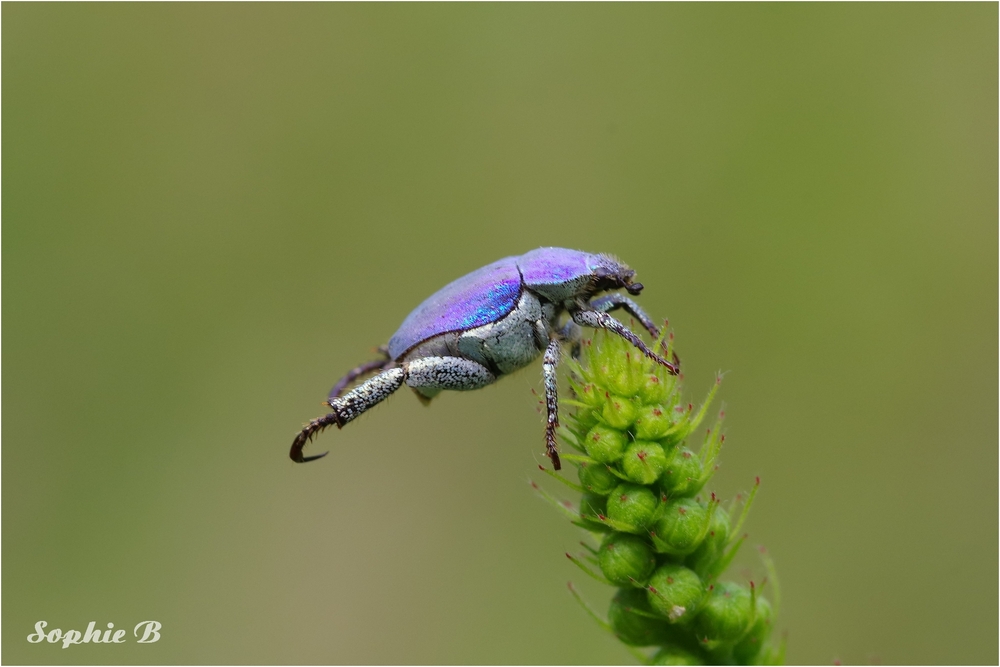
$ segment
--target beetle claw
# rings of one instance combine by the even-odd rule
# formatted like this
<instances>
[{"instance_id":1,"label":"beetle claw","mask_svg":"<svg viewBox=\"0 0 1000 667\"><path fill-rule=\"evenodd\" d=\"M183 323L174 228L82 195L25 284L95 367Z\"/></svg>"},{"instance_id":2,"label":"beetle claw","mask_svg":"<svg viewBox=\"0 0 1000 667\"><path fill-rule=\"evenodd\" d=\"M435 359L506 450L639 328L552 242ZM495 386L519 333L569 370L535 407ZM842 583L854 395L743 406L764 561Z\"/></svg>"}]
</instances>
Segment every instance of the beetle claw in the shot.
<instances>
[{"instance_id":1,"label":"beetle claw","mask_svg":"<svg viewBox=\"0 0 1000 667\"><path fill-rule=\"evenodd\" d=\"M331 413L323 417L312 420L302 429L293 442L288 456L294 461L298 463L303 463L312 461L324 457L328 452L316 455L308 456L303 456L302 451L304 447L311 439L318 432L333 424L339 425L338 417L336 413Z\"/></svg>"}]
</instances>

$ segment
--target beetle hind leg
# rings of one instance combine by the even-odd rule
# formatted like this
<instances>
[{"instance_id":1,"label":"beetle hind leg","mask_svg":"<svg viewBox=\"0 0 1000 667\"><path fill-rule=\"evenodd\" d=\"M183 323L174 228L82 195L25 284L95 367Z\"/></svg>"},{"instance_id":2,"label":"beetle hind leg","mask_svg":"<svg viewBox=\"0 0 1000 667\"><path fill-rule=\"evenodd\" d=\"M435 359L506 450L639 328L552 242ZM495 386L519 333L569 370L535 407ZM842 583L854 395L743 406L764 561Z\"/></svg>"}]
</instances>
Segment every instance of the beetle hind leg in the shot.
<instances>
[{"instance_id":1,"label":"beetle hind leg","mask_svg":"<svg viewBox=\"0 0 1000 667\"><path fill-rule=\"evenodd\" d=\"M328 397L328 401L341 396L349 385L359 378L373 372L384 370L392 361L388 354L387 349L383 347L379 348L379 352L384 355L384 359L376 360L364 363L355 368L350 371L336 383L329 393Z\"/></svg>"},{"instance_id":2,"label":"beetle hind leg","mask_svg":"<svg viewBox=\"0 0 1000 667\"><path fill-rule=\"evenodd\" d=\"M321 458L329 452L306 457L302 455L302 450L307 442L312 439L315 435L329 426L337 423L335 413L331 413L322 417L312 420L302 429L293 442L290 452L290 458L294 461L300 463L308 462Z\"/></svg>"},{"instance_id":3,"label":"beetle hind leg","mask_svg":"<svg viewBox=\"0 0 1000 667\"><path fill-rule=\"evenodd\" d=\"M429 399L440 390L456 390L461 391L477 389L494 382L497 378L489 369L475 361L459 357L440 356L418 358L404 363L407 373L406 383Z\"/></svg>"},{"instance_id":4,"label":"beetle hind leg","mask_svg":"<svg viewBox=\"0 0 1000 667\"><path fill-rule=\"evenodd\" d=\"M305 426L293 442L290 452L290 458L297 462L307 462L325 455L303 457L302 452L303 447L315 434L332 425L342 427L385 399L402 386L407 377L407 371L403 368L397 367L386 370L371 378L344 395L329 399L327 403L333 411L323 417L313 420Z\"/></svg>"}]
</instances>

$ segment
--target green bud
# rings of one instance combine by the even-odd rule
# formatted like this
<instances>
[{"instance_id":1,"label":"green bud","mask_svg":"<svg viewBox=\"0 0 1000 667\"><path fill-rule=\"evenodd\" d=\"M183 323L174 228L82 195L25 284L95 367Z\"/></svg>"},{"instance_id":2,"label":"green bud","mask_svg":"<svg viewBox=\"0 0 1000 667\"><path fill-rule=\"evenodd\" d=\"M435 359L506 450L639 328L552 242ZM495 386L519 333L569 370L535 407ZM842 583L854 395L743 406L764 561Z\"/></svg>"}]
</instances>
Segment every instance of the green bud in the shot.
<instances>
[{"instance_id":1,"label":"green bud","mask_svg":"<svg viewBox=\"0 0 1000 667\"><path fill-rule=\"evenodd\" d=\"M589 492L601 495L608 495L622 481L611 472L605 464L597 463L590 464L582 464L579 470L579 480L581 485Z\"/></svg>"},{"instance_id":2,"label":"green bud","mask_svg":"<svg viewBox=\"0 0 1000 667\"><path fill-rule=\"evenodd\" d=\"M638 413L638 409L634 402L621 396L615 395L610 395L607 399L604 406L602 414L603 419L610 427L621 430L625 430L632 425L636 418Z\"/></svg>"},{"instance_id":3,"label":"green bud","mask_svg":"<svg viewBox=\"0 0 1000 667\"><path fill-rule=\"evenodd\" d=\"M637 439L648 440L660 440L673 425L670 419L670 409L661 404L645 405L639 411L635 420L635 433Z\"/></svg>"},{"instance_id":4,"label":"green bud","mask_svg":"<svg viewBox=\"0 0 1000 667\"><path fill-rule=\"evenodd\" d=\"M602 463L609 464L613 463L620 459L625 449L626 443L626 436L620 431L601 425L597 425L590 430L584 440L584 447L590 457Z\"/></svg>"},{"instance_id":5,"label":"green bud","mask_svg":"<svg viewBox=\"0 0 1000 667\"><path fill-rule=\"evenodd\" d=\"M625 483L615 488L607 499L607 516L629 532L644 533L646 528L653 519L658 503L656 495L646 487Z\"/></svg>"},{"instance_id":6,"label":"green bud","mask_svg":"<svg viewBox=\"0 0 1000 667\"><path fill-rule=\"evenodd\" d=\"M606 497L592 493L584 493L581 498L580 507L580 515L582 519L602 523L601 517L606 516L607 512L606 503Z\"/></svg>"},{"instance_id":7,"label":"green bud","mask_svg":"<svg viewBox=\"0 0 1000 667\"><path fill-rule=\"evenodd\" d=\"M751 664L759 654L761 649L769 638L772 629L773 609L766 598L758 596L756 600L756 617L753 625L749 631L736 645L733 651L734 657L739 664Z\"/></svg>"},{"instance_id":8,"label":"green bud","mask_svg":"<svg viewBox=\"0 0 1000 667\"><path fill-rule=\"evenodd\" d=\"M673 423L673 427L671 431L665 434L659 441L666 447L677 444L685 439L690 432L691 428L692 412L693 406L690 404L685 405L678 405L671 408L669 413L670 419Z\"/></svg>"},{"instance_id":9,"label":"green bud","mask_svg":"<svg viewBox=\"0 0 1000 667\"><path fill-rule=\"evenodd\" d=\"M638 393L645 379L641 365L633 363L622 363L620 361L608 366L606 373L601 378L606 387L615 395L624 396L632 396ZM642 353L635 350L625 352L629 359L634 361L642 358Z\"/></svg>"},{"instance_id":10,"label":"green bud","mask_svg":"<svg viewBox=\"0 0 1000 667\"><path fill-rule=\"evenodd\" d=\"M667 563L656 569L649 581L647 592L647 600L654 609L668 618L672 624L684 621L690 618L689 614L694 611L704 593L701 580L695 572L681 565Z\"/></svg>"},{"instance_id":11,"label":"green bud","mask_svg":"<svg viewBox=\"0 0 1000 667\"><path fill-rule=\"evenodd\" d=\"M734 644L746 634L753 620L753 605L750 591L745 587L729 582L720 582L715 585L708 595L695 621L695 628L700 640L717 645Z\"/></svg>"},{"instance_id":12,"label":"green bud","mask_svg":"<svg viewBox=\"0 0 1000 667\"><path fill-rule=\"evenodd\" d=\"M673 380L666 380L655 373L648 373L642 376L638 392L639 396L644 404L655 404L665 402L672 388Z\"/></svg>"},{"instance_id":13,"label":"green bud","mask_svg":"<svg viewBox=\"0 0 1000 667\"><path fill-rule=\"evenodd\" d=\"M650 664L656 666L694 666L707 664L702 657L693 652L674 646L667 646L662 648L654 655Z\"/></svg>"},{"instance_id":14,"label":"green bud","mask_svg":"<svg viewBox=\"0 0 1000 667\"><path fill-rule=\"evenodd\" d=\"M621 466L628 479L638 484L649 485L656 481L663 473L667 466L667 457L662 447L657 443L645 441L637 441L628 446L621 462Z\"/></svg>"},{"instance_id":15,"label":"green bud","mask_svg":"<svg viewBox=\"0 0 1000 667\"><path fill-rule=\"evenodd\" d=\"M691 496L695 495L703 485L701 479L703 468L701 458L686 448L678 447L673 449L666 466L666 469L661 479L661 486L667 495L673 498Z\"/></svg>"},{"instance_id":16,"label":"green bud","mask_svg":"<svg viewBox=\"0 0 1000 667\"><path fill-rule=\"evenodd\" d=\"M596 414L594 409L581 408L575 415L571 415L573 430L578 433L586 433L592 428L598 424L599 420L597 416L601 408L598 406Z\"/></svg>"},{"instance_id":17,"label":"green bud","mask_svg":"<svg viewBox=\"0 0 1000 667\"><path fill-rule=\"evenodd\" d=\"M684 498L669 501L664 509L651 534L654 546L658 552L679 556L685 556L695 551L701 543L708 531L710 518L708 509L693 499Z\"/></svg>"},{"instance_id":18,"label":"green bud","mask_svg":"<svg viewBox=\"0 0 1000 667\"><path fill-rule=\"evenodd\" d=\"M619 586L644 586L656 563L655 556L650 546L642 538L621 533L610 533L604 540L599 551L599 563L602 571L607 579Z\"/></svg>"},{"instance_id":19,"label":"green bud","mask_svg":"<svg viewBox=\"0 0 1000 667\"><path fill-rule=\"evenodd\" d=\"M596 385L592 383L587 383L576 387L576 393L579 400L592 408L602 408L604 403L605 398L602 391L598 389Z\"/></svg>"},{"instance_id":20,"label":"green bud","mask_svg":"<svg viewBox=\"0 0 1000 667\"><path fill-rule=\"evenodd\" d=\"M719 509L713 513L709 526L709 530L701 544L687 559L688 565L702 576L706 575L715 563L723 554L728 542L731 529L729 512Z\"/></svg>"},{"instance_id":21,"label":"green bud","mask_svg":"<svg viewBox=\"0 0 1000 667\"><path fill-rule=\"evenodd\" d=\"M634 646L650 646L660 644L669 630L667 622L643 614L653 615L643 591L635 588L621 588L613 598L608 613L608 621L614 633L623 643Z\"/></svg>"}]
</instances>

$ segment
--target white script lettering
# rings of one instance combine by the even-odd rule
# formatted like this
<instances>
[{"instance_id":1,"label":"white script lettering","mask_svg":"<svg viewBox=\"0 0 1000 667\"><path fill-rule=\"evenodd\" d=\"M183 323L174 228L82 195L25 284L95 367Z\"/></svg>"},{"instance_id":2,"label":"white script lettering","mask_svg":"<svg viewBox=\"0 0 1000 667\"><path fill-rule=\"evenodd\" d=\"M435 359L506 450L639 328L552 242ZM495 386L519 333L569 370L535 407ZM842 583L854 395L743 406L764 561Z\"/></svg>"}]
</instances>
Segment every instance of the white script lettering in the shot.
<instances>
[{"instance_id":1,"label":"white script lettering","mask_svg":"<svg viewBox=\"0 0 1000 667\"><path fill-rule=\"evenodd\" d=\"M96 629L96 622L90 621L85 631L71 629L63 632L61 628L55 628L45 632L48 624L45 620L36 622L34 627L35 631L26 637L27 641L34 644L45 642L53 644L61 643L63 649L75 644L88 643L125 643L127 631L123 629L114 630L114 623L107 623L107 630ZM137 643L147 644L157 642L161 636L160 631L162 624L157 621L143 621L136 625L133 632L138 639ZM144 630L140 638L140 629Z\"/></svg>"},{"instance_id":2,"label":"white script lettering","mask_svg":"<svg viewBox=\"0 0 1000 667\"><path fill-rule=\"evenodd\" d=\"M145 621L136 625L134 629L134 635L138 637L139 628L145 626L144 634L138 641L138 643L152 643L158 641L160 638L160 633L158 632L162 626L158 621Z\"/></svg>"}]
</instances>

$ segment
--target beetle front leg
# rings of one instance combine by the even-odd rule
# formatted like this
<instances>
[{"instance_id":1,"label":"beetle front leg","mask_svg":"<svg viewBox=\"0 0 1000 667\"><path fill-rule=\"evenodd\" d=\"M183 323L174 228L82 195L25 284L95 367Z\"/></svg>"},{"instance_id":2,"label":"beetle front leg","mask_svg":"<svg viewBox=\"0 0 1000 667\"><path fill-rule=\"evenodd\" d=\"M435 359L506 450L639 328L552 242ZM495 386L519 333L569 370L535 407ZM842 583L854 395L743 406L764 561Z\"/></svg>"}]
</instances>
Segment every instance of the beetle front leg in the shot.
<instances>
[{"instance_id":1,"label":"beetle front leg","mask_svg":"<svg viewBox=\"0 0 1000 667\"><path fill-rule=\"evenodd\" d=\"M650 334L655 341L660 335L659 328L645 311L631 299L619 293L611 293L592 300L588 305L594 310L601 312L609 312L621 308L637 319Z\"/></svg>"},{"instance_id":2,"label":"beetle front leg","mask_svg":"<svg viewBox=\"0 0 1000 667\"><path fill-rule=\"evenodd\" d=\"M358 386L343 396L331 398L328 402L332 412L308 423L293 441L290 452L290 458L299 463L311 461L326 455L326 453L303 458L302 450L306 443L317 433L332 425L340 428L386 398L401 387L407 376L405 368L397 367L382 372Z\"/></svg>"},{"instance_id":3,"label":"beetle front leg","mask_svg":"<svg viewBox=\"0 0 1000 667\"><path fill-rule=\"evenodd\" d=\"M629 342L649 358L667 368L670 373L675 375L679 373L678 365L664 359L649 349L641 339L623 324L605 312L581 309L572 312L572 320L582 326L608 330L620 336Z\"/></svg>"},{"instance_id":4,"label":"beetle front leg","mask_svg":"<svg viewBox=\"0 0 1000 667\"><path fill-rule=\"evenodd\" d=\"M557 449L556 432L559 425L558 416L558 401L557 368L560 357L560 341L553 337L547 346L543 359L543 375L547 416L546 431L546 448L547 454L551 460L554 470L561 470L561 464Z\"/></svg>"},{"instance_id":5,"label":"beetle front leg","mask_svg":"<svg viewBox=\"0 0 1000 667\"><path fill-rule=\"evenodd\" d=\"M659 328L648 314L634 301L619 293L613 293L594 299L588 304L596 311L609 312L621 308L637 319L650 334L654 340L659 340L661 333ZM674 365L679 368L681 363L675 351L672 355ZM660 348L664 351L668 351L668 343L665 339L660 342Z\"/></svg>"}]
</instances>

